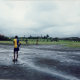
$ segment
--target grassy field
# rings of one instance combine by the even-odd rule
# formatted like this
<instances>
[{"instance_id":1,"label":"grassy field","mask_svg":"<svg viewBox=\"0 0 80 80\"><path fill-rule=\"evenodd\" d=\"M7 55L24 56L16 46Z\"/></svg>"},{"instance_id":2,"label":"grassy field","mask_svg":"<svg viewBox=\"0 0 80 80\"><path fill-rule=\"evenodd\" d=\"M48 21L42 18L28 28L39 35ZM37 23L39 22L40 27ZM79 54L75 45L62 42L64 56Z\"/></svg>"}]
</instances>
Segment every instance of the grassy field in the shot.
<instances>
[{"instance_id":1,"label":"grassy field","mask_svg":"<svg viewBox=\"0 0 80 80\"><path fill-rule=\"evenodd\" d=\"M45 39L44 41L39 41L38 44L53 45L54 44L65 44L65 46L72 48L80 48L80 42L76 42L66 41L61 41L57 42L53 41L53 42L48 41L48 43ZM13 41L0 41L1 44L13 44ZM36 40L28 40L28 44L36 44ZM21 41L21 44L26 44L27 45L25 41Z\"/></svg>"}]
</instances>

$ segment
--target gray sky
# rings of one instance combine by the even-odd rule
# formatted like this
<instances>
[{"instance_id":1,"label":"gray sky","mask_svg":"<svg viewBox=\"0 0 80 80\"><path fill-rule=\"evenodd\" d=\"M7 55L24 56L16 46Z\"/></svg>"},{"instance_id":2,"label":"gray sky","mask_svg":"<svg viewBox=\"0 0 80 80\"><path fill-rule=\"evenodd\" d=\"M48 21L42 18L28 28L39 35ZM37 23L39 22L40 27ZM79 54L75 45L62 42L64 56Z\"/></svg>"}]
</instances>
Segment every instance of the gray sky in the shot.
<instances>
[{"instance_id":1,"label":"gray sky","mask_svg":"<svg viewBox=\"0 0 80 80\"><path fill-rule=\"evenodd\" d=\"M14 0L10 1L11 0L7 1L0 1L0 34L4 34L6 36L16 36L14 35L23 36L29 37L30 35L35 36L42 36L40 35L44 36L48 34L49 34L50 37L80 37L80 1L38 1L40 0L36 1L12 1Z\"/></svg>"}]
</instances>

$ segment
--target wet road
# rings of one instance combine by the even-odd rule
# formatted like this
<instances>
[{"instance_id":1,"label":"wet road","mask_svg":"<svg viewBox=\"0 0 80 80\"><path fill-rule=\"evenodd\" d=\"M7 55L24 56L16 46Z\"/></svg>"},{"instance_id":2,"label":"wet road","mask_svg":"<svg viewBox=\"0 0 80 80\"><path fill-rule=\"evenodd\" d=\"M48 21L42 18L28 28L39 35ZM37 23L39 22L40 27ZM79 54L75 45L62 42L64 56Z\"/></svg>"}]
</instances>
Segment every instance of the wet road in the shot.
<instances>
[{"instance_id":1,"label":"wet road","mask_svg":"<svg viewBox=\"0 0 80 80\"><path fill-rule=\"evenodd\" d=\"M18 62L14 63L12 62L13 56L13 45L0 45L0 79L17 79L21 80L19 79L35 80L80 80L80 49L76 48L77 49L72 49L65 47L64 47L61 45L26 45L28 46L24 45L21 45L20 48Z\"/></svg>"}]
</instances>

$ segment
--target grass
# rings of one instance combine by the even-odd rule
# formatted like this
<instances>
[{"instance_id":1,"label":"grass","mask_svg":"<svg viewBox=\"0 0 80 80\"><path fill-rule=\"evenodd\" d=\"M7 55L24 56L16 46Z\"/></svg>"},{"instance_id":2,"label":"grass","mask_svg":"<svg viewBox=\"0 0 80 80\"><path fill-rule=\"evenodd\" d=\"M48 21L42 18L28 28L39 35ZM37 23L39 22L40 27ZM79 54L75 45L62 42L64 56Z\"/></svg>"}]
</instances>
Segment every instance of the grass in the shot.
<instances>
[{"instance_id":1,"label":"grass","mask_svg":"<svg viewBox=\"0 0 80 80\"><path fill-rule=\"evenodd\" d=\"M0 41L0 43L5 44L13 44L13 42L11 41Z\"/></svg>"},{"instance_id":2,"label":"grass","mask_svg":"<svg viewBox=\"0 0 80 80\"><path fill-rule=\"evenodd\" d=\"M56 44L65 44L65 46L72 48L80 48L80 42L76 42L66 41L62 41L62 40L58 42L53 42L55 41L51 42L49 41L48 43L45 39L45 41L39 41L38 44L53 45ZM0 43L5 44L13 44L13 41L0 41ZM28 44L36 44L36 40L31 41L33 40L28 40ZM21 41L21 44L26 44L26 42L25 41Z\"/></svg>"}]
</instances>

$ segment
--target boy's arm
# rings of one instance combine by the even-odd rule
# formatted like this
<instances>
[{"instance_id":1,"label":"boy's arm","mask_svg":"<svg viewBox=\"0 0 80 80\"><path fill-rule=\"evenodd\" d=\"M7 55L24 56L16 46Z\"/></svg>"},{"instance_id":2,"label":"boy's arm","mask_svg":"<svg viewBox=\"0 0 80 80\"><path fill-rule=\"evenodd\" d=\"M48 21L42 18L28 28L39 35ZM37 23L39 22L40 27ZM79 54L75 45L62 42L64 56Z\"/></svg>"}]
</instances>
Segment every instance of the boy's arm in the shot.
<instances>
[{"instance_id":1,"label":"boy's arm","mask_svg":"<svg viewBox=\"0 0 80 80\"><path fill-rule=\"evenodd\" d=\"M20 47L21 43L19 40L19 45Z\"/></svg>"}]
</instances>

